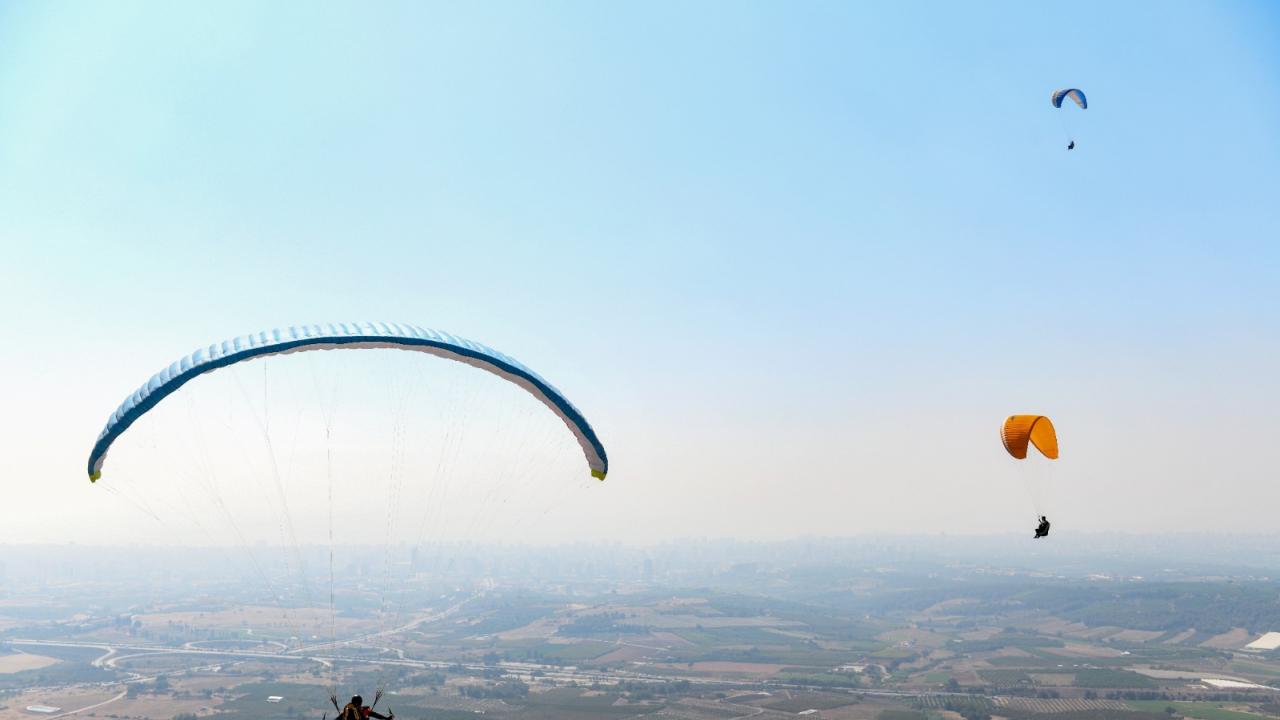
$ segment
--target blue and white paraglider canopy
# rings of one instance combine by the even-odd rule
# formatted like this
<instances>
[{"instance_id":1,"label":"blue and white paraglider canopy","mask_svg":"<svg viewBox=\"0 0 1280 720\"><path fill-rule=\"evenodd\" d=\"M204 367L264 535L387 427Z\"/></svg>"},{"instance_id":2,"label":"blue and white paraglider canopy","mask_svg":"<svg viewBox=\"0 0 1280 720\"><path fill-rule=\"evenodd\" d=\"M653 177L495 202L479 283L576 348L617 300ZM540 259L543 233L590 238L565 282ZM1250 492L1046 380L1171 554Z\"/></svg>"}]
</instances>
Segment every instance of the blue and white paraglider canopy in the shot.
<instances>
[{"instance_id":1,"label":"blue and white paraglider canopy","mask_svg":"<svg viewBox=\"0 0 1280 720\"><path fill-rule=\"evenodd\" d=\"M582 449L593 477L604 479L608 470L608 461L605 449L585 417L560 391L515 359L489 347L451 334L410 325L393 323L337 323L277 329L239 337L196 350L153 376L124 401L110 417L93 447L88 460L88 472L91 480L98 480L109 448L132 424L162 400L196 377L233 364L261 357L316 350L387 348L417 351L461 362L489 372L523 388L559 417L574 435Z\"/></svg>"},{"instance_id":2,"label":"blue and white paraglider canopy","mask_svg":"<svg viewBox=\"0 0 1280 720\"><path fill-rule=\"evenodd\" d=\"M1081 90L1072 88L1055 90L1051 96L1051 102L1055 108L1061 108L1064 99L1070 99L1078 105L1082 109L1087 109L1088 105L1086 97Z\"/></svg>"}]
</instances>

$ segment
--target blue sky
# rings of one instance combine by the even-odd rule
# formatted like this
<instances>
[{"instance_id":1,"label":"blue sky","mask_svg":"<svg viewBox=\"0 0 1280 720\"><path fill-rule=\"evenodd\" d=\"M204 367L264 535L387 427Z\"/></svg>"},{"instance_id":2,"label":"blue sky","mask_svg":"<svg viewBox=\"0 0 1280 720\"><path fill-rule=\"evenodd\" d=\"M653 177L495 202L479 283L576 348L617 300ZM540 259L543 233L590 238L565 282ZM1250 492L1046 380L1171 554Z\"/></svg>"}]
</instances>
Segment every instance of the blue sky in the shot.
<instances>
[{"instance_id":1,"label":"blue sky","mask_svg":"<svg viewBox=\"0 0 1280 720\"><path fill-rule=\"evenodd\" d=\"M613 454L612 503L642 517L633 536L838 534L931 527L954 532L1020 530L1028 510L1008 480L993 429L1008 412L1046 411L1060 422L1064 449L1062 513L1083 530L1236 529L1241 506L1280 502L1266 451L1280 429L1274 357L1280 356L1280 201L1280 14L1271 3L578 3L481 4L11 3L0 5L0 293L12 338L0 359L10 416L0 424L10 468L0 483L41 509L57 501L92 517L81 491L83 457L109 411L150 372L209 340L273 326L340 319L392 318L458 332L514 354L559 384L591 416ZM1049 92L1065 84L1088 92L1089 111L1051 109ZM40 517L9 524L10 540L44 536ZM1066 153L1061 114L1068 112L1079 148ZM621 518L604 511L596 522L605 535ZM1159 493L1165 511L1137 518Z\"/></svg>"}]
</instances>

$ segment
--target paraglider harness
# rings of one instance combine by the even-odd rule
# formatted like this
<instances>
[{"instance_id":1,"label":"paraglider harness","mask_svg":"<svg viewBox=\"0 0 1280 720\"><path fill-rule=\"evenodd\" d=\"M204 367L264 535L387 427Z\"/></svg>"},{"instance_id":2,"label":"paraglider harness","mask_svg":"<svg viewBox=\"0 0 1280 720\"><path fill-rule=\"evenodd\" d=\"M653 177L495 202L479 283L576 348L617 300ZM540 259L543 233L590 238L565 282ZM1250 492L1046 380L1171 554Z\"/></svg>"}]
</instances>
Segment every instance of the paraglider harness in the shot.
<instances>
[{"instance_id":1,"label":"paraglider harness","mask_svg":"<svg viewBox=\"0 0 1280 720\"><path fill-rule=\"evenodd\" d=\"M1038 539L1047 536L1050 528L1050 524L1046 517L1042 515L1040 518L1040 522L1035 531L1034 539Z\"/></svg>"},{"instance_id":2,"label":"paraglider harness","mask_svg":"<svg viewBox=\"0 0 1280 720\"><path fill-rule=\"evenodd\" d=\"M371 717L383 720L394 720L394 712L389 709L387 715L383 715L374 711L374 709L383 696L383 690L379 689L376 692L373 704L369 706L364 706L361 696L353 696L352 701L344 708L339 706L336 694L330 693L329 698L337 713L334 720L365 720ZM324 718L327 720L327 712Z\"/></svg>"}]
</instances>

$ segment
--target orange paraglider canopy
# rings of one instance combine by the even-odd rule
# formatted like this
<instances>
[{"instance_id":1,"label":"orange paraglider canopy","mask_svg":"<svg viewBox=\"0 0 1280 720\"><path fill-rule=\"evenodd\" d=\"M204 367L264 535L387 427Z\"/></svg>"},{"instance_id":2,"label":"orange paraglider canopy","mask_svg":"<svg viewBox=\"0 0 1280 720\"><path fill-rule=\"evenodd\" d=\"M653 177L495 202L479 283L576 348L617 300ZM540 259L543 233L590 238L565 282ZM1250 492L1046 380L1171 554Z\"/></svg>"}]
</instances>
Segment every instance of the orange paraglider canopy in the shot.
<instances>
[{"instance_id":1,"label":"orange paraglider canopy","mask_svg":"<svg viewBox=\"0 0 1280 720\"><path fill-rule=\"evenodd\" d=\"M1001 430L1001 438L1006 450L1016 459L1026 459L1029 443L1033 445L1048 459L1057 459L1059 455L1058 443L1054 426L1048 417L1039 415L1012 415L1005 420Z\"/></svg>"}]
</instances>

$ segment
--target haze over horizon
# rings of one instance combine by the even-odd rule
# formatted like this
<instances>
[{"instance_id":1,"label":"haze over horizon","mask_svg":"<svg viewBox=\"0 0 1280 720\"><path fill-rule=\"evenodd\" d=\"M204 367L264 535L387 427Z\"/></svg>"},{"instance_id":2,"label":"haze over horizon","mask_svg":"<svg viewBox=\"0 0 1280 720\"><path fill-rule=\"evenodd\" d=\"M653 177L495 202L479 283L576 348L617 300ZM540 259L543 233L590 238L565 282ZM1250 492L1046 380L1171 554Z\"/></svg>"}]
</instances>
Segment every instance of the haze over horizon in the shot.
<instances>
[{"instance_id":1,"label":"haze over horizon","mask_svg":"<svg viewBox=\"0 0 1280 720\"><path fill-rule=\"evenodd\" d=\"M1265 510L1280 505L1271 446L1280 432L1280 317L1280 95L1280 9L1269 3L888 5L647 4L327 5L0 4L0 294L11 332L0 360L7 411L0 415L0 543L178 542L143 527L144 512L85 480L85 457L111 411L149 375L202 344L275 327L342 320L397 320L459 333L519 358L564 391L589 417L610 451L611 474L537 526L536 542L735 537L750 540L885 533L1029 534L1033 507L995 432L1006 414L1032 411L1054 417L1064 450L1051 487L1056 542L1068 533L1275 532ZM1048 93L1064 85L1086 89L1091 107L1073 118L1079 146L1069 154Z\"/></svg>"}]
</instances>

